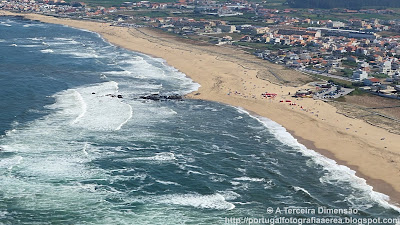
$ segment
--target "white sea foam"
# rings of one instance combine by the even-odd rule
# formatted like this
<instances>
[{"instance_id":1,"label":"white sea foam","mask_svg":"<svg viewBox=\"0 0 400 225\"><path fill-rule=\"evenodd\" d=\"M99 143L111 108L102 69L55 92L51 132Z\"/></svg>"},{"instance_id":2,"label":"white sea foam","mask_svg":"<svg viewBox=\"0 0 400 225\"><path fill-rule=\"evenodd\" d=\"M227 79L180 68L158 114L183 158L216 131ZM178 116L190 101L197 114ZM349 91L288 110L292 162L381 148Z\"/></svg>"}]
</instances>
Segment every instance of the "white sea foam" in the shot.
<instances>
[{"instance_id":1,"label":"white sea foam","mask_svg":"<svg viewBox=\"0 0 400 225\"><path fill-rule=\"evenodd\" d=\"M235 139L239 139L239 137L237 137L231 134L224 131L221 133L221 135L230 137Z\"/></svg>"},{"instance_id":2,"label":"white sea foam","mask_svg":"<svg viewBox=\"0 0 400 225\"><path fill-rule=\"evenodd\" d=\"M63 38L58 37L54 38L54 40L67 41L71 41L74 39L68 38Z\"/></svg>"},{"instance_id":3,"label":"white sea foam","mask_svg":"<svg viewBox=\"0 0 400 225\"><path fill-rule=\"evenodd\" d=\"M34 38L27 38L28 40L37 41L42 41L47 38L43 37L36 37Z\"/></svg>"},{"instance_id":4,"label":"white sea foam","mask_svg":"<svg viewBox=\"0 0 400 225\"><path fill-rule=\"evenodd\" d=\"M86 114L87 110L87 105L81 94L78 91L74 90L73 89L73 93L74 95L81 107L81 112L72 123L74 124L76 123Z\"/></svg>"},{"instance_id":5,"label":"white sea foam","mask_svg":"<svg viewBox=\"0 0 400 225\"><path fill-rule=\"evenodd\" d=\"M50 40L45 43L48 44L50 46L56 46L63 47L64 45L68 45L71 43L65 42L60 42L50 41Z\"/></svg>"},{"instance_id":6,"label":"white sea foam","mask_svg":"<svg viewBox=\"0 0 400 225\"><path fill-rule=\"evenodd\" d=\"M41 45L19 45L19 47L32 48L37 47L41 47Z\"/></svg>"},{"instance_id":7,"label":"white sea foam","mask_svg":"<svg viewBox=\"0 0 400 225\"><path fill-rule=\"evenodd\" d=\"M73 96L80 106L80 112L70 125L92 130L118 130L132 117L133 111L131 105L124 103L121 99L112 96L118 95L118 84L115 82L105 82L97 85L70 90L63 92L63 94L58 95L57 98L59 105L63 105L69 99Z\"/></svg>"},{"instance_id":8,"label":"white sea foam","mask_svg":"<svg viewBox=\"0 0 400 225\"><path fill-rule=\"evenodd\" d=\"M176 160L176 158L174 154L170 152L160 152L162 153L157 153L153 156L145 157L137 157L124 159L120 160L126 162L139 161L171 161Z\"/></svg>"},{"instance_id":9,"label":"white sea foam","mask_svg":"<svg viewBox=\"0 0 400 225\"><path fill-rule=\"evenodd\" d=\"M124 70L120 71L112 71L104 72L105 74L118 75L128 75L132 73L132 72Z\"/></svg>"},{"instance_id":10,"label":"white sea foam","mask_svg":"<svg viewBox=\"0 0 400 225\"><path fill-rule=\"evenodd\" d=\"M16 156L0 159L0 169L1 191L5 198L14 198L19 201L15 203L22 209L31 209L33 208L37 210L48 209L56 210L65 208L65 206L88 209L85 204L89 202L98 202L99 198L82 191L70 183L70 181L91 179L94 178L102 178L104 174L101 169L94 169L86 164L91 159L81 151L83 143L75 141L80 138L80 133L68 126L68 118L76 115L76 110L80 108L74 106L74 97L71 101L62 103L65 108L72 108L67 114L61 109L59 105L53 109L60 109L40 119L30 122L1 139L2 149L7 152L12 152ZM84 146L86 152L92 146Z\"/></svg>"},{"instance_id":11,"label":"white sea foam","mask_svg":"<svg viewBox=\"0 0 400 225\"><path fill-rule=\"evenodd\" d=\"M88 160L86 158L74 157L64 157L61 161L59 156L55 154L55 155L44 157L39 160L35 157L24 157L24 165L19 166L24 170L21 172L24 176L31 177L37 177L38 180L45 179L67 180L74 179L83 179L87 177L92 176L92 171L86 169L83 163ZM30 168L26 168L27 165Z\"/></svg>"},{"instance_id":12,"label":"white sea foam","mask_svg":"<svg viewBox=\"0 0 400 225\"><path fill-rule=\"evenodd\" d=\"M11 134L16 131L16 129L13 129L5 131L5 134L6 136Z\"/></svg>"},{"instance_id":13,"label":"white sea foam","mask_svg":"<svg viewBox=\"0 0 400 225\"><path fill-rule=\"evenodd\" d=\"M45 49L43 50L39 50L43 53L53 53L54 51L50 49Z\"/></svg>"},{"instance_id":14,"label":"white sea foam","mask_svg":"<svg viewBox=\"0 0 400 225\"><path fill-rule=\"evenodd\" d=\"M108 208L112 204L105 200L112 191L93 184L83 184L97 179L113 181L113 176L124 180L124 176L111 175L89 162L95 155L114 154L86 141L94 139L105 139L112 138L124 140L131 138L117 135L97 135L101 132L92 132L92 130L99 131L115 130L121 128L132 117L132 107L126 103L130 100L125 96L121 99L105 95L112 94L118 94L118 84L114 82L108 82L89 86L79 87L60 92L52 96L57 101L52 105L48 106L50 114L12 130L7 136L2 137L1 144L2 152L13 152L19 156L6 161L0 160L0 178L2 185L2 194L7 198L15 198L19 208L23 209L48 210L64 210L68 208L82 210L82 215L103 214L99 218L109 217L115 215L126 222L121 214L112 207ZM184 201L185 195L181 195L181 201L184 205L203 208L220 209L229 209L235 206L223 200L225 194L205 195L186 195L190 198ZM141 160L160 162L167 162L175 160L175 154L166 152L155 154ZM160 116L177 114L171 109L166 107L159 109ZM145 173L136 173L133 179L142 180L149 179ZM156 182L168 185L180 185L174 182L158 180ZM148 88L162 88L161 84L152 84ZM53 49L57 52L68 46L58 46ZM54 45L53 41L46 39L44 45ZM168 202L167 198L172 196L164 196L158 200ZM41 44L44 39L36 39L33 43ZM65 41L71 44L71 40L57 40L60 42ZM131 180L133 176L128 176L126 180ZM145 85L137 88L146 89ZM8 169L13 170L3 175ZM188 85L192 82L188 77ZM203 203L195 203L196 199ZM46 53L46 48L42 52Z\"/></svg>"},{"instance_id":15,"label":"white sea foam","mask_svg":"<svg viewBox=\"0 0 400 225\"><path fill-rule=\"evenodd\" d=\"M38 114L42 112L41 110L37 109L29 109L28 112L33 113L34 113Z\"/></svg>"},{"instance_id":16,"label":"white sea foam","mask_svg":"<svg viewBox=\"0 0 400 225\"><path fill-rule=\"evenodd\" d=\"M102 57L95 53L86 52L82 52L77 50L64 50L58 54L62 54L69 55L76 57L74 58L102 58Z\"/></svg>"},{"instance_id":17,"label":"white sea foam","mask_svg":"<svg viewBox=\"0 0 400 225\"><path fill-rule=\"evenodd\" d=\"M23 25L23 27L43 27L47 25L44 24L27 24Z\"/></svg>"},{"instance_id":18,"label":"white sea foam","mask_svg":"<svg viewBox=\"0 0 400 225\"><path fill-rule=\"evenodd\" d=\"M81 45L83 44L71 38L54 38L49 40L48 39L48 43L51 45Z\"/></svg>"},{"instance_id":19,"label":"white sea foam","mask_svg":"<svg viewBox=\"0 0 400 225\"><path fill-rule=\"evenodd\" d=\"M133 111L131 105L124 103L121 99L116 97L118 94L118 84L112 81L98 84L96 85L66 90L52 96L56 99L56 103L46 107L50 109L56 109L64 119L70 119L72 127L78 127L90 130L109 131L118 130L132 117Z\"/></svg>"},{"instance_id":20,"label":"white sea foam","mask_svg":"<svg viewBox=\"0 0 400 225\"><path fill-rule=\"evenodd\" d=\"M85 155L89 155L88 154L87 150L90 145L90 144L86 142L84 145L84 148L83 146L82 150Z\"/></svg>"},{"instance_id":21,"label":"white sea foam","mask_svg":"<svg viewBox=\"0 0 400 225\"><path fill-rule=\"evenodd\" d=\"M8 215L6 214L10 214L6 211L0 211L0 218L4 218Z\"/></svg>"},{"instance_id":22,"label":"white sea foam","mask_svg":"<svg viewBox=\"0 0 400 225\"><path fill-rule=\"evenodd\" d=\"M210 181L219 183L225 181L226 179L225 178L213 175L209 176Z\"/></svg>"},{"instance_id":23,"label":"white sea foam","mask_svg":"<svg viewBox=\"0 0 400 225\"><path fill-rule=\"evenodd\" d=\"M133 57L130 59L123 60L118 63L122 68L124 70L135 72L135 75L143 75L143 77L150 78L165 79L168 77L165 77L165 72L161 69L153 65L149 62L141 57L135 56L137 57Z\"/></svg>"},{"instance_id":24,"label":"white sea foam","mask_svg":"<svg viewBox=\"0 0 400 225\"><path fill-rule=\"evenodd\" d=\"M139 84L135 85L136 90L137 89L139 89L143 92L144 91L149 91L156 92L163 88L163 85L161 84Z\"/></svg>"},{"instance_id":25,"label":"white sea foam","mask_svg":"<svg viewBox=\"0 0 400 225\"><path fill-rule=\"evenodd\" d=\"M132 57L124 56L128 59L117 61L116 63L120 66L122 70L129 71L131 76L137 78L146 79L153 78L158 80L162 80L173 83L177 85L176 91L182 94L186 94L197 90L200 86L199 84L194 82L184 74L178 71L177 69L165 64L163 60L157 59L152 58L146 55L140 54Z\"/></svg>"},{"instance_id":26,"label":"white sea foam","mask_svg":"<svg viewBox=\"0 0 400 225\"><path fill-rule=\"evenodd\" d=\"M83 44L79 42L74 40L70 40L69 42L68 40L68 44L73 44L77 45L78 44Z\"/></svg>"},{"instance_id":27,"label":"white sea foam","mask_svg":"<svg viewBox=\"0 0 400 225\"><path fill-rule=\"evenodd\" d=\"M127 109L129 109L128 116L116 129L116 130L120 130L132 117L133 115L133 111L132 107L128 104L125 105L129 108Z\"/></svg>"},{"instance_id":28,"label":"white sea foam","mask_svg":"<svg viewBox=\"0 0 400 225\"><path fill-rule=\"evenodd\" d=\"M174 154L170 152L161 152L163 153L158 153L154 156L150 157L146 157L140 158L143 160L147 160L164 161L169 161L174 160L176 159Z\"/></svg>"},{"instance_id":29,"label":"white sea foam","mask_svg":"<svg viewBox=\"0 0 400 225\"><path fill-rule=\"evenodd\" d=\"M23 159L23 157L19 156L14 156L16 157L8 158L7 158L0 160L0 168L7 168L7 170L12 170L14 166L19 165Z\"/></svg>"},{"instance_id":30,"label":"white sea foam","mask_svg":"<svg viewBox=\"0 0 400 225\"><path fill-rule=\"evenodd\" d=\"M181 186L181 185L175 182L168 181L156 180L155 179L156 182L166 185L170 185Z\"/></svg>"},{"instance_id":31,"label":"white sea foam","mask_svg":"<svg viewBox=\"0 0 400 225\"><path fill-rule=\"evenodd\" d=\"M221 194L224 198L225 200L230 201L237 199L237 198L241 196L237 193L233 191L223 191L218 193Z\"/></svg>"},{"instance_id":32,"label":"white sea foam","mask_svg":"<svg viewBox=\"0 0 400 225\"><path fill-rule=\"evenodd\" d=\"M102 37L99 33L85 29L81 28L73 28L75 29L90 33L95 34L97 37L102 38ZM104 42L108 42L104 39L103 38Z\"/></svg>"},{"instance_id":33,"label":"white sea foam","mask_svg":"<svg viewBox=\"0 0 400 225\"><path fill-rule=\"evenodd\" d=\"M315 163L324 167L329 172L319 180L324 183L333 183L341 186L344 182L350 184L354 188L364 193L363 195L370 197L368 198L386 208L390 208L400 212L400 208L389 203L389 196L375 191L374 192L372 186L368 185L365 180L356 176L356 172L347 167L342 165L338 165L335 161L324 156L311 149L307 149L304 145L300 144L283 126L267 118L258 116L254 116L243 109L239 107L237 109L240 113L249 115L251 117L256 119L267 127L270 132L281 142L299 151L304 155L310 157ZM354 207L363 208L363 202L354 201L353 203ZM360 200L360 199L354 196L349 196L349 198L354 198ZM365 207L369 207L367 202Z\"/></svg>"},{"instance_id":34,"label":"white sea foam","mask_svg":"<svg viewBox=\"0 0 400 225\"><path fill-rule=\"evenodd\" d=\"M0 25L10 27L13 26L4 22L1 22Z\"/></svg>"},{"instance_id":35,"label":"white sea foam","mask_svg":"<svg viewBox=\"0 0 400 225\"><path fill-rule=\"evenodd\" d=\"M36 180L26 179L19 179L15 177L4 177L2 179L2 194L10 198L19 199L15 204L20 208L26 209L45 210L51 209L55 211L61 210L64 211L68 207L85 211L90 210L87 206L89 204L101 204L104 208L104 203L100 202L102 193L91 193L87 190L85 191L77 185L56 185L49 183L42 183Z\"/></svg>"},{"instance_id":36,"label":"white sea foam","mask_svg":"<svg viewBox=\"0 0 400 225\"><path fill-rule=\"evenodd\" d=\"M265 179L263 178L258 178L242 177L237 177L239 178L234 178L233 180L239 181L243 181L258 182L265 182Z\"/></svg>"},{"instance_id":37,"label":"white sea foam","mask_svg":"<svg viewBox=\"0 0 400 225\"><path fill-rule=\"evenodd\" d=\"M231 210L235 208L235 205L229 202L227 202L224 196L218 193L211 195L189 194L174 194L157 197L154 200L159 203L166 204L180 205L185 206L189 206L197 208L211 209L224 210Z\"/></svg>"},{"instance_id":38,"label":"white sea foam","mask_svg":"<svg viewBox=\"0 0 400 225\"><path fill-rule=\"evenodd\" d=\"M312 195L305 189L297 186L293 186L293 189L296 191L301 191L309 195L310 196Z\"/></svg>"}]
</instances>

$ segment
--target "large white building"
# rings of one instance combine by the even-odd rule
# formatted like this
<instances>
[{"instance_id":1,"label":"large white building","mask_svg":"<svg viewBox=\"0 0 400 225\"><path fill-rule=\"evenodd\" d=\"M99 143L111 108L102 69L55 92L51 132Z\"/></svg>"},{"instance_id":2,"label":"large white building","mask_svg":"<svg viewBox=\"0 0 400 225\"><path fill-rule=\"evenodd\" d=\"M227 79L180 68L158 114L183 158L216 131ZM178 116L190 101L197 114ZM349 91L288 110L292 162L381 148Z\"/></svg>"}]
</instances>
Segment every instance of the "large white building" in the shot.
<instances>
[{"instance_id":1,"label":"large white building","mask_svg":"<svg viewBox=\"0 0 400 225\"><path fill-rule=\"evenodd\" d=\"M386 61L382 64L381 69L381 71L383 74L392 75L392 68L391 61Z\"/></svg>"},{"instance_id":2,"label":"large white building","mask_svg":"<svg viewBox=\"0 0 400 225\"><path fill-rule=\"evenodd\" d=\"M361 69L357 69L359 70L353 72L353 80L358 81L363 81L363 80L368 78L368 73L365 71Z\"/></svg>"},{"instance_id":3,"label":"large white building","mask_svg":"<svg viewBox=\"0 0 400 225\"><path fill-rule=\"evenodd\" d=\"M341 28L345 27L345 23L338 21L331 21L330 22L329 21L327 25L328 27L337 28Z\"/></svg>"}]
</instances>

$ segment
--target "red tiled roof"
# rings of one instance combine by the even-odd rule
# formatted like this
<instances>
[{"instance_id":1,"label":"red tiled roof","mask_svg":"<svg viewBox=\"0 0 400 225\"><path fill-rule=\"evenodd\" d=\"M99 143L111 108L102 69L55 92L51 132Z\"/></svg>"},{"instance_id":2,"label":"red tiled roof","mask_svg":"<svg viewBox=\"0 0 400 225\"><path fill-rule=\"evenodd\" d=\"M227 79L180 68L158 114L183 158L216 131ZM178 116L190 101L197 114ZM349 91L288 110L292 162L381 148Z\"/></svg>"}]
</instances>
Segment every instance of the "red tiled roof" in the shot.
<instances>
[{"instance_id":1,"label":"red tiled roof","mask_svg":"<svg viewBox=\"0 0 400 225\"><path fill-rule=\"evenodd\" d=\"M380 82L380 80L376 78L370 78L369 80L374 83L379 82Z\"/></svg>"}]
</instances>

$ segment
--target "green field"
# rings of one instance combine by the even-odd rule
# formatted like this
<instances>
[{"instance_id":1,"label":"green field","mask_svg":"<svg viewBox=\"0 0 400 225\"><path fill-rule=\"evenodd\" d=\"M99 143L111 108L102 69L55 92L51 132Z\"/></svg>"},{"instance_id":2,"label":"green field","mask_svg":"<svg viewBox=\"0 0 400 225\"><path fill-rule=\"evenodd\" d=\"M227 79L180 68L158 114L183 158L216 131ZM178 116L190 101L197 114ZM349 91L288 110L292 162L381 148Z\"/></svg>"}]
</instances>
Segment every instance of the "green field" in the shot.
<instances>
[{"instance_id":1,"label":"green field","mask_svg":"<svg viewBox=\"0 0 400 225\"><path fill-rule=\"evenodd\" d=\"M265 7L263 8L279 9L287 8L289 7L285 4L286 2L286 0L266 0L268 1L263 1L263 4L261 4Z\"/></svg>"}]
</instances>

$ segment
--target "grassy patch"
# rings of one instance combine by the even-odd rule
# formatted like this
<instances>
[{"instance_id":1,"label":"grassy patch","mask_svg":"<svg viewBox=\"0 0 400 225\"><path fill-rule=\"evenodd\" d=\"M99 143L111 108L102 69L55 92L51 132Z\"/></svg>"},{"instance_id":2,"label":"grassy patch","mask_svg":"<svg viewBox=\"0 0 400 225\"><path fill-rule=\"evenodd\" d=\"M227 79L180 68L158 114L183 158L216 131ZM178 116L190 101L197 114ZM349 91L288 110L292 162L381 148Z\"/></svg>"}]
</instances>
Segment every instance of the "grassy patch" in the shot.
<instances>
[{"instance_id":1,"label":"grassy patch","mask_svg":"<svg viewBox=\"0 0 400 225\"><path fill-rule=\"evenodd\" d=\"M374 74L372 75L376 78L386 78L390 77L386 74L381 73L379 74Z\"/></svg>"},{"instance_id":2,"label":"grassy patch","mask_svg":"<svg viewBox=\"0 0 400 225\"><path fill-rule=\"evenodd\" d=\"M255 49L265 49L267 48L265 43L259 43L243 42L235 42L234 45L238 45L248 47Z\"/></svg>"},{"instance_id":3,"label":"grassy patch","mask_svg":"<svg viewBox=\"0 0 400 225\"><path fill-rule=\"evenodd\" d=\"M264 1L263 7L266 8L278 9L282 9L287 8L286 0L267 0L269 1Z\"/></svg>"},{"instance_id":4,"label":"grassy patch","mask_svg":"<svg viewBox=\"0 0 400 225\"><path fill-rule=\"evenodd\" d=\"M340 102L346 102L346 100L345 96L341 96L341 97L335 99L335 101Z\"/></svg>"},{"instance_id":5,"label":"grassy patch","mask_svg":"<svg viewBox=\"0 0 400 225\"><path fill-rule=\"evenodd\" d=\"M293 46L283 45L281 45L277 44L279 45L271 44L265 44L267 49L270 50L275 50L286 49L290 49L294 48Z\"/></svg>"},{"instance_id":6,"label":"grassy patch","mask_svg":"<svg viewBox=\"0 0 400 225\"><path fill-rule=\"evenodd\" d=\"M348 77L352 76L353 72L353 70L346 68L345 68L342 70L341 71L343 74L343 76Z\"/></svg>"},{"instance_id":7,"label":"grassy patch","mask_svg":"<svg viewBox=\"0 0 400 225\"><path fill-rule=\"evenodd\" d=\"M350 67L357 67L358 66L357 62L346 60L342 61L343 64Z\"/></svg>"},{"instance_id":8,"label":"grassy patch","mask_svg":"<svg viewBox=\"0 0 400 225\"><path fill-rule=\"evenodd\" d=\"M355 90L348 95L353 96L359 96L366 95L369 93L366 93L366 92L362 90L357 87L355 87Z\"/></svg>"}]
</instances>

